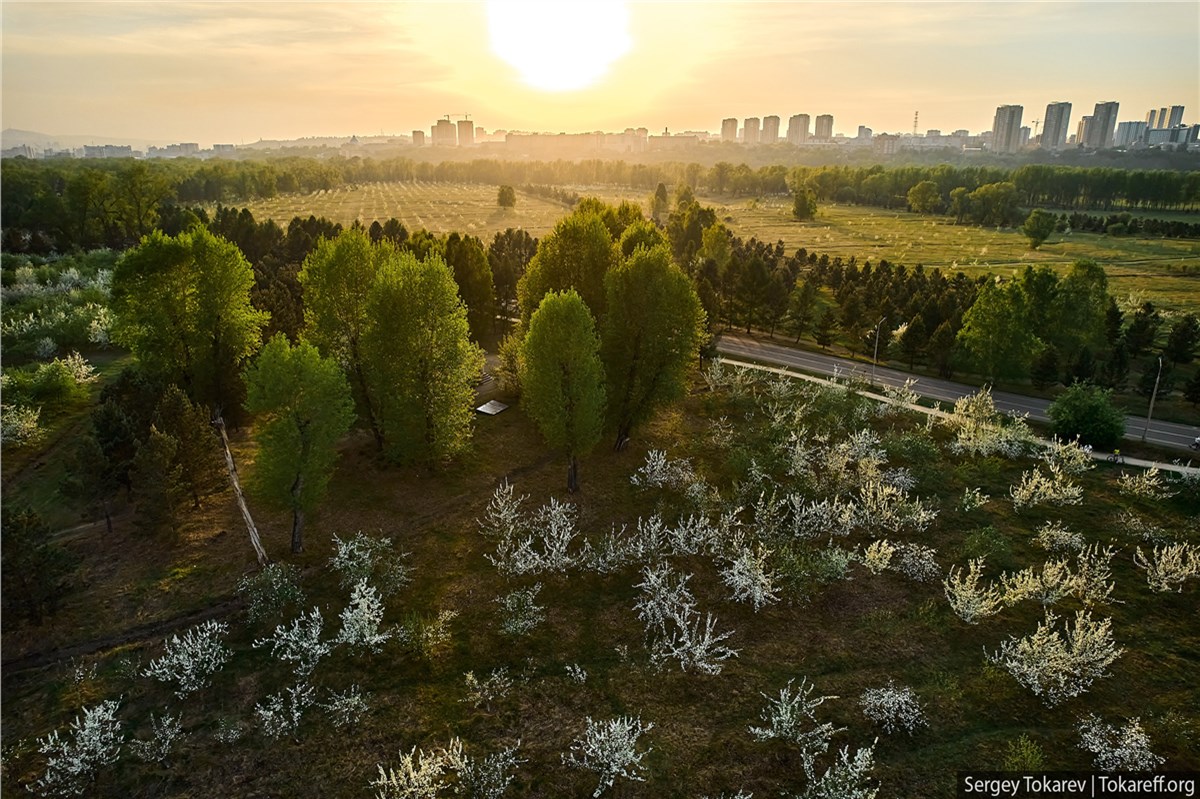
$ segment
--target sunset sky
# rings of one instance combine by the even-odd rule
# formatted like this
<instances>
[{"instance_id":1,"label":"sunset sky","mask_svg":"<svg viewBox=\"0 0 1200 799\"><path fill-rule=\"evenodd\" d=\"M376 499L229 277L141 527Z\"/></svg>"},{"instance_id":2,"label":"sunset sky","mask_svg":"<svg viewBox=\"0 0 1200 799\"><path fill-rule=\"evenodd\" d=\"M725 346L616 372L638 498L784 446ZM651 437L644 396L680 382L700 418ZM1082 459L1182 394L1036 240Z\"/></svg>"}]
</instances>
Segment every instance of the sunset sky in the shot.
<instances>
[{"instance_id":1,"label":"sunset sky","mask_svg":"<svg viewBox=\"0 0 1200 799\"><path fill-rule=\"evenodd\" d=\"M307 3L163 2L3 3L3 126L58 135L78 134L146 140L246 143L265 138L427 131L438 116L467 112L482 127L548 131L621 130L628 126L719 131L721 117L780 115L833 113L836 131L854 135L860 123L880 132L911 131L914 111L920 111L920 128L989 130L997 104L1023 104L1025 125L1043 116L1046 102L1073 102L1071 127L1099 101L1117 100L1120 120L1144 119L1149 108L1184 103L1186 122L1200 122L1200 2L957 2L519 3L492 3L379 2Z\"/></svg>"}]
</instances>

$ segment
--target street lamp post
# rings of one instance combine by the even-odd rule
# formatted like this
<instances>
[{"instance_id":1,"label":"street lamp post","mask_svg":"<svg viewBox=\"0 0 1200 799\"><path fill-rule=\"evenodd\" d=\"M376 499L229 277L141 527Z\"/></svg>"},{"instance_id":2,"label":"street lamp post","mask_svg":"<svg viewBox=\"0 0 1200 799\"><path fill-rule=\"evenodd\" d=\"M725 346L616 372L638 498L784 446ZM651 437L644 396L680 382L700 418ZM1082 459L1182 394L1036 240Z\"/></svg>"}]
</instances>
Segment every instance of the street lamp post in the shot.
<instances>
[{"instance_id":1,"label":"street lamp post","mask_svg":"<svg viewBox=\"0 0 1200 799\"><path fill-rule=\"evenodd\" d=\"M1149 427L1151 422L1151 418L1159 386L1159 382L1161 377L1162 365L1162 357L1158 356L1158 370L1152 394L1149 405L1146 421L1141 439L1142 443L1146 441Z\"/></svg>"},{"instance_id":2,"label":"street lamp post","mask_svg":"<svg viewBox=\"0 0 1200 799\"><path fill-rule=\"evenodd\" d=\"M887 317L885 316L880 319L875 326L875 335L873 359L871 377L871 384L874 388L875 383L879 338L881 326Z\"/></svg>"}]
</instances>

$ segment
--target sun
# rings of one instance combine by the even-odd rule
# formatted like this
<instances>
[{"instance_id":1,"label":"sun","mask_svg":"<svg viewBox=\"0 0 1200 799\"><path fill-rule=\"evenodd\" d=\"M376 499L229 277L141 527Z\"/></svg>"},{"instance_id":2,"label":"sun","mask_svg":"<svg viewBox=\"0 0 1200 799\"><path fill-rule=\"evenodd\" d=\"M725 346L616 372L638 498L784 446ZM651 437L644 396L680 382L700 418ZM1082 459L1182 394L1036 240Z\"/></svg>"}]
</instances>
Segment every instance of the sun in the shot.
<instances>
[{"instance_id":1,"label":"sun","mask_svg":"<svg viewBox=\"0 0 1200 799\"><path fill-rule=\"evenodd\" d=\"M533 0L487 0L487 16L491 46L496 55L515 68L525 83L542 91L563 92L586 88L601 79L612 65L630 50L632 42L629 30L629 10L624 0L563 0L544 2Z\"/></svg>"}]
</instances>

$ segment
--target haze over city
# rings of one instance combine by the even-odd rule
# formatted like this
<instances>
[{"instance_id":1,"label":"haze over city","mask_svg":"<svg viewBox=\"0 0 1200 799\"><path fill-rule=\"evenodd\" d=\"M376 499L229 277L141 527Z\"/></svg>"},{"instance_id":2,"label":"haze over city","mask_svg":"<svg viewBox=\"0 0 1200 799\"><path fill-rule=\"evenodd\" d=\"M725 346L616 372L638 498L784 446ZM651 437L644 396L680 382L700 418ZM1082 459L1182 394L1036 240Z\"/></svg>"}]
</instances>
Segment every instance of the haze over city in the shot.
<instances>
[{"instance_id":1,"label":"haze over city","mask_svg":"<svg viewBox=\"0 0 1200 799\"><path fill-rule=\"evenodd\" d=\"M1200 105L1200 4L1192 2L868 3L526 3L494 1L486 3L5 3L3 7L3 126L58 135L76 134L158 141L241 142L321 135L406 134L448 114L468 114L484 128L575 132L645 126L653 130L719 130L722 117L833 114L836 132L852 135L859 124L881 132L911 131L914 112L920 111L920 129L989 131L998 105L1021 104L1031 112L1059 99L1084 110L1103 100L1120 103L1120 119L1142 120L1149 109L1174 104Z\"/></svg>"}]
</instances>

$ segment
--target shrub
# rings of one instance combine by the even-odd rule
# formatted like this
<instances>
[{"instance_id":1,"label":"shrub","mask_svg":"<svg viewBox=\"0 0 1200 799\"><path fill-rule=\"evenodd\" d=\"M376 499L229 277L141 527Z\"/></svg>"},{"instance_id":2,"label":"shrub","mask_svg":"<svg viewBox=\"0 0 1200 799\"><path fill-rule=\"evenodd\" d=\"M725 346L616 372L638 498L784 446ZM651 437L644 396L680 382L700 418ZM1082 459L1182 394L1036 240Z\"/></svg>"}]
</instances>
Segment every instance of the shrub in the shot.
<instances>
[{"instance_id":1,"label":"shrub","mask_svg":"<svg viewBox=\"0 0 1200 799\"><path fill-rule=\"evenodd\" d=\"M600 783L591 796L598 797L607 789L613 786L619 777L644 782L642 760L651 750L638 751L637 746L640 736L654 727L653 723L644 725L639 718L621 717L606 721L594 722L589 716L586 721L587 726L583 736L573 742L569 753L561 757L564 764L593 771L599 775Z\"/></svg>"},{"instance_id":2,"label":"shrub","mask_svg":"<svg viewBox=\"0 0 1200 799\"><path fill-rule=\"evenodd\" d=\"M1066 439L1077 437L1084 444L1109 450L1119 442L1125 430L1125 415L1112 404L1110 391L1088 383L1074 383L1052 402L1048 410L1055 434Z\"/></svg>"},{"instance_id":3,"label":"shrub","mask_svg":"<svg viewBox=\"0 0 1200 799\"><path fill-rule=\"evenodd\" d=\"M115 763L119 757L122 743L121 722L115 718L119 705L118 701L108 700L94 707L83 709L83 715L71 722L69 738L62 738L56 730L38 741L39 752L47 756L46 771L32 786L33 790L47 796L69 796L82 794L94 780L97 772L101 767Z\"/></svg>"}]
</instances>

